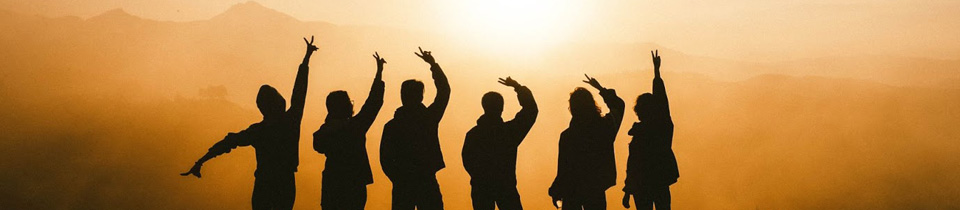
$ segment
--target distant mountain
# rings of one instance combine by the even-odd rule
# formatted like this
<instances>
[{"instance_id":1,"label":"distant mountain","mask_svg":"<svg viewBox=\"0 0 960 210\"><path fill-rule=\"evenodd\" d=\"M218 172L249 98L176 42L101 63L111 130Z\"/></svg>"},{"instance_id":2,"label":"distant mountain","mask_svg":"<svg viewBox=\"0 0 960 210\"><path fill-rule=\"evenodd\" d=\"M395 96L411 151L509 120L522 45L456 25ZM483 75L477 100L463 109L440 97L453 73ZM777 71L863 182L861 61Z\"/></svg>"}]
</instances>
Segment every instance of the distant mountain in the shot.
<instances>
[{"instance_id":1,"label":"distant mountain","mask_svg":"<svg viewBox=\"0 0 960 210\"><path fill-rule=\"evenodd\" d=\"M211 21L221 23L242 23L250 21L255 21L263 23L288 24L298 22L300 21L284 13L266 7L254 1L249 1L244 3L240 3L232 6L222 13L210 19Z\"/></svg>"},{"instance_id":2,"label":"distant mountain","mask_svg":"<svg viewBox=\"0 0 960 210\"><path fill-rule=\"evenodd\" d=\"M86 21L95 22L105 22L107 21L121 23L130 23L138 21L149 21L133 15L128 13L122 9L113 9L96 16L91 17Z\"/></svg>"},{"instance_id":3,"label":"distant mountain","mask_svg":"<svg viewBox=\"0 0 960 210\"><path fill-rule=\"evenodd\" d=\"M749 62L685 54L682 49L672 49L652 43L621 44L617 43L568 43L545 49L533 59L520 59L482 49L484 44L455 42L439 34L373 26L344 26L321 22L306 22L252 1L234 5L209 20L186 22L159 22L138 17L119 9L112 10L85 20L37 17L0 11L0 23L16 24L8 26L24 33L6 34L3 41L25 48L23 40L57 34L72 34L84 39L71 42L76 45L111 46L120 43L105 43L111 40L146 41L165 43L163 50L194 51L199 55L208 55L231 48L236 57L251 62L280 53L280 49L270 46L308 35L316 35L327 49L342 53L365 53L376 50L397 50L426 45L440 51L459 53L454 56L447 56L448 60L467 66L477 66L472 63L483 59L484 65L505 71L521 69L548 69L553 73L576 75L592 72L596 74L643 70L649 67L649 50L658 49L671 57L665 64L675 71L698 73L722 80L737 81L764 74L862 79L900 86L915 86L959 88L955 81L960 81L960 60L938 60L915 58L871 56L827 58L771 63ZM223 62L221 57L191 58L196 61ZM336 67L345 68L353 64L333 62ZM162 50L157 48L131 49L132 50ZM243 40L243 46L229 40ZM175 49L174 46L190 47L185 50ZM133 67L140 62L129 60Z\"/></svg>"}]
</instances>

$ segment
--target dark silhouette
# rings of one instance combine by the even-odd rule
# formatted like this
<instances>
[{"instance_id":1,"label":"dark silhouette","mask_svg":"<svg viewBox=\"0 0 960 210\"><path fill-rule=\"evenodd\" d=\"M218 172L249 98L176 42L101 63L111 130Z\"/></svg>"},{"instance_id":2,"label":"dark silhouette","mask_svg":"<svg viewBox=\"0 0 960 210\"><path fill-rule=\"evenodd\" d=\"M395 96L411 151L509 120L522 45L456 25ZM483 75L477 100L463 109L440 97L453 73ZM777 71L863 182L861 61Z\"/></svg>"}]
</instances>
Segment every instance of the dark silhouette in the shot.
<instances>
[{"instance_id":1,"label":"dark silhouette","mask_svg":"<svg viewBox=\"0 0 960 210\"><path fill-rule=\"evenodd\" d=\"M436 177L436 172L445 167L439 143L438 130L439 123L449 102L450 88L446 77L430 52L420 50L419 54L415 53L431 66L432 75L437 89L437 93L433 103L429 107L422 104L424 84L416 80L407 80L402 83L401 90L402 106L397 109L393 119L386 123L380 145L380 158L382 169L393 184L392 199L392 210L412 210L416 208L422 210L443 209L442 197Z\"/></svg>"},{"instance_id":2,"label":"dark silhouette","mask_svg":"<svg viewBox=\"0 0 960 210\"><path fill-rule=\"evenodd\" d=\"M569 103L572 119L568 128L561 133L559 144L559 153L557 175L548 193L553 198L553 204L557 207L557 201L563 201L563 210L583 210L606 209L605 191L616 183L616 166L613 145L623 117L625 105L623 100L617 96L615 90L602 87L596 79L588 77L584 82L599 90L600 94L611 111L602 117L600 109L596 104L591 93L585 88L576 88L571 94Z\"/></svg>"},{"instance_id":3,"label":"dark silhouette","mask_svg":"<svg viewBox=\"0 0 960 210\"><path fill-rule=\"evenodd\" d=\"M256 151L257 168L255 172L255 180L252 199L252 205L254 210L287 209L292 209L295 199L296 188L294 175L297 170L299 158L299 141L301 120L303 115L307 89L309 69L308 65L311 55L318 49L313 43L313 37L308 41L304 38L307 45L306 53L299 67L293 90L290 109L284 111L286 102L276 89L268 85L261 86L256 101L259 109L263 116L263 121L251 125L246 129L237 133L230 133L222 140L213 145L205 155L201 157L189 171L180 175L186 176L191 175L201 178L200 170L203 163L219 155L229 153L232 149L242 146L253 146Z\"/></svg>"},{"instance_id":4,"label":"dark silhouette","mask_svg":"<svg viewBox=\"0 0 960 210\"><path fill-rule=\"evenodd\" d=\"M484 95L481 102L485 113L477 121L477 125L467 133L462 152L462 157L465 168L470 175L472 188L471 194L474 210L493 210L495 205L501 210L523 210L517 188L516 171L517 151L518 147L535 123L538 112L537 104L530 90L509 77L505 79L500 79L500 83L514 88L517 93L518 100L522 108L513 119L505 123L501 117L504 103L503 97L498 92L489 92Z\"/></svg>"},{"instance_id":5,"label":"dark silhouette","mask_svg":"<svg viewBox=\"0 0 960 210\"><path fill-rule=\"evenodd\" d=\"M628 134L634 137L629 145L629 155L627 165L627 176L625 180L623 203L624 207L629 208L629 199L633 194L637 209L653 209L654 204L658 210L670 210L670 197L669 186L677 182L679 175L677 163L672 147L674 127L670 113L664 83L660 75L660 65L661 61L658 52L651 52L654 65L653 93L645 93L638 96L634 110L641 122L634 123Z\"/></svg>"},{"instance_id":6,"label":"dark silhouette","mask_svg":"<svg viewBox=\"0 0 960 210\"><path fill-rule=\"evenodd\" d=\"M328 112L325 122L314 134L314 150L327 156L322 178L321 205L323 209L341 210L348 209L364 209L367 195L366 185L373 183L372 175L366 148L366 134L379 112L383 104L384 86L382 79L383 64L387 62L375 52L374 57L377 62L377 71L368 97L359 112L354 116L353 105L347 93L341 90L332 92L326 97L326 104Z\"/></svg>"}]
</instances>

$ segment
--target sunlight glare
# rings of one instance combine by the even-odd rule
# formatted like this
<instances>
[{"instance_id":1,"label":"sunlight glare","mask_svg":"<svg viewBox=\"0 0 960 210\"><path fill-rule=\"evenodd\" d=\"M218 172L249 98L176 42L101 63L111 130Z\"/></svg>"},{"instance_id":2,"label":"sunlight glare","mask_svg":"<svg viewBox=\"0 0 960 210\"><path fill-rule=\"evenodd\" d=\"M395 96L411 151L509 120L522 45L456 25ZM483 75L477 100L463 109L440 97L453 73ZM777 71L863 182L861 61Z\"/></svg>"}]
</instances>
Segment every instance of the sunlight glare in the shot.
<instances>
[{"instance_id":1,"label":"sunlight glare","mask_svg":"<svg viewBox=\"0 0 960 210\"><path fill-rule=\"evenodd\" d=\"M459 36L486 46L507 46L528 48L566 40L570 32L583 17L576 12L577 6L571 1L527 0L486 0L484 1L469 1L461 2L453 8L459 8L452 15L451 28L454 28Z\"/></svg>"}]
</instances>

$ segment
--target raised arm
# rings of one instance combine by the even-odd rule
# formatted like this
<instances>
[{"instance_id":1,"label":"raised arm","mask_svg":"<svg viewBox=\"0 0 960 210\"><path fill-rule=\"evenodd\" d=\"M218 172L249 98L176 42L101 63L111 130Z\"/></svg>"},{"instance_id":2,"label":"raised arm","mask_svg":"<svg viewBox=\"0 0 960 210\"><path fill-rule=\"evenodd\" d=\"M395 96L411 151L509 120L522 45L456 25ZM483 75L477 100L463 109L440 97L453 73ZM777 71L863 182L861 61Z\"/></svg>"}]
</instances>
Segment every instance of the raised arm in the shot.
<instances>
[{"instance_id":1,"label":"raised arm","mask_svg":"<svg viewBox=\"0 0 960 210\"><path fill-rule=\"evenodd\" d=\"M387 62L375 52L374 57L377 62L377 71L369 95L364 103L364 104L354 119L358 120L365 129L363 130L369 129L379 112L383 104L384 91L385 85L382 78L383 65Z\"/></svg>"},{"instance_id":2,"label":"raised arm","mask_svg":"<svg viewBox=\"0 0 960 210\"><path fill-rule=\"evenodd\" d=\"M661 117L665 117L665 119L670 119L669 105L665 88L664 82L661 77L660 70L661 59L657 51L651 51L654 67L654 71L655 77L654 77L652 90L653 92L654 98L658 101L656 105L660 111Z\"/></svg>"},{"instance_id":3,"label":"raised arm","mask_svg":"<svg viewBox=\"0 0 960 210\"><path fill-rule=\"evenodd\" d=\"M194 166L187 172L180 174L183 176L193 175L199 178L201 177L200 169L205 162L213 158L223 154L228 153L233 149L242 146L249 146L253 141L251 137L259 130L256 125L251 125L248 129L235 133L230 133L222 139L209 148L207 153L195 162Z\"/></svg>"},{"instance_id":4,"label":"raised arm","mask_svg":"<svg viewBox=\"0 0 960 210\"><path fill-rule=\"evenodd\" d=\"M439 65L436 63L431 51L424 51L420 48L420 53L414 53L418 56L431 65L430 69L432 73L433 80L437 89L437 93L433 102L428 108L431 115L438 122L442 117L449 102L451 90L447 78Z\"/></svg>"},{"instance_id":5,"label":"raised arm","mask_svg":"<svg viewBox=\"0 0 960 210\"><path fill-rule=\"evenodd\" d=\"M305 38L304 39L307 46L305 55L302 62L299 67L296 78L291 98L291 105L289 111L296 119L301 119L303 115L307 90L309 69L308 65L311 57L314 52L317 51L318 47L314 45L314 38L312 35L309 41Z\"/></svg>"},{"instance_id":6,"label":"raised arm","mask_svg":"<svg viewBox=\"0 0 960 210\"><path fill-rule=\"evenodd\" d=\"M608 114L604 116L604 118L616 123L618 126L622 119L624 114L625 106L625 102L621 98L617 96L616 92L612 89L608 89L600 85L600 84L596 79L589 76L585 74L586 80L582 81L589 84L593 87L599 90L601 96L603 100L610 110Z\"/></svg>"},{"instance_id":7,"label":"raised arm","mask_svg":"<svg viewBox=\"0 0 960 210\"><path fill-rule=\"evenodd\" d=\"M515 116L514 119L511 120L506 124L518 134L517 144L521 143L532 127L536 120L538 113L538 107L530 89L521 85L510 77L505 78L507 79L500 78L499 84L500 83L507 86L513 87L516 92L521 109Z\"/></svg>"}]
</instances>

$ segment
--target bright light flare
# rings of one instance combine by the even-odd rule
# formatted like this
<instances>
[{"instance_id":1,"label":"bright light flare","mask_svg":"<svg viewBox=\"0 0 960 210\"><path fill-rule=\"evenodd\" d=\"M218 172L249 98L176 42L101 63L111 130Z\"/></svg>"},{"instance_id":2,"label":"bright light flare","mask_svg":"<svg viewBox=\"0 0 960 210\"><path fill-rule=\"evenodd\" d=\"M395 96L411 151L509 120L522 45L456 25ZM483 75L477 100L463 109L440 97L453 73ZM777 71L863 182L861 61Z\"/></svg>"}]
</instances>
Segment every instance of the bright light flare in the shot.
<instances>
[{"instance_id":1,"label":"bright light flare","mask_svg":"<svg viewBox=\"0 0 960 210\"><path fill-rule=\"evenodd\" d=\"M470 41L487 46L501 46L528 47L558 42L570 39L570 33L576 30L585 17L582 11L578 11L580 5L573 1L557 0L485 0L477 1L473 0L455 3L451 8L456 8L449 15L451 28L458 37L466 38Z\"/></svg>"}]
</instances>

